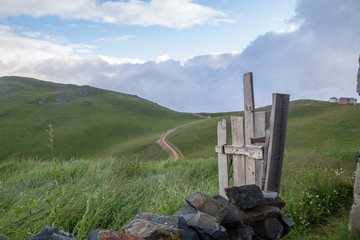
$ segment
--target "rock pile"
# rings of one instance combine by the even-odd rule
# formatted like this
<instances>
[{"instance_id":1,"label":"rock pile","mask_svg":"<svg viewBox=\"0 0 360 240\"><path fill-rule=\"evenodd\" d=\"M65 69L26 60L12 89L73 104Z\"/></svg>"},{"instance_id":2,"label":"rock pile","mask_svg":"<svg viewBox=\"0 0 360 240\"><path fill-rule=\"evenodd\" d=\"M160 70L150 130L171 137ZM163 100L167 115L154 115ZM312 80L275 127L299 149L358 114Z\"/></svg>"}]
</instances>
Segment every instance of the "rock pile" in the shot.
<instances>
[{"instance_id":1,"label":"rock pile","mask_svg":"<svg viewBox=\"0 0 360 240\"><path fill-rule=\"evenodd\" d=\"M220 196L211 197L199 192L195 193L185 198L187 204L183 206L181 210L177 211L173 216L167 216L151 213L141 213L135 216L134 220L122 228L124 234L110 230L98 229L91 232L86 240L136 240L140 239L153 240L157 239L210 240L254 240L279 239L288 234L294 225L293 221L285 216L279 211L287 204L274 192L262 192L258 186L254 185L246 185L246 186L227 188L226 191L227 198ZM30 238L30 240L50 239L51 240L76 240L71 235L50 227L45 227L37 234ZM44 236L45 232L49 235Z\"/></svg>"}]
</instances>

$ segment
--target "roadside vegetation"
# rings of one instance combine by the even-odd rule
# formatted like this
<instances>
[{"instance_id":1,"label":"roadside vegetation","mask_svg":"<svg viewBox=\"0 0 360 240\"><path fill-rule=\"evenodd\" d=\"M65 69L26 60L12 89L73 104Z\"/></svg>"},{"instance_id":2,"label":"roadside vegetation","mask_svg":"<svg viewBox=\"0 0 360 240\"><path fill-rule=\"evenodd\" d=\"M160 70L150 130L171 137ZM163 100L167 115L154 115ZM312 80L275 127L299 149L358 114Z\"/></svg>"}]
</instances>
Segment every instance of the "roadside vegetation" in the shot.
<instances>
[{"instance_id":1,"label":"roadside vegetation","mask_svg":"<svg viewBox=\"0 0 360 240\"><path fill-rule=\"evenodd\" d=\"M0 100L10 103L0 110L0 141L2 148L0 163L0 236L12 239L26 239L37 232L45 225L55 226L73 234L77 239L84 239L90 231L99 228L119 230L139 212L150 212L171 215L185 204L184 197L198 191L211 195L218 195L217 161L214 149L216 142L216 124L223 118L229 119L231 115L241 115L242 113L214 114L211 119L188 125L171 134L169 140L180 148L185 158L170 161L155 142L162 133L178 125L198 119L189 114L177 113L133 96L107 92L101 98L89 96L65 103L49 102L46 106L36 103L43 96L50 100L54 93L44 96L50 89L60 88L59 92L64 91L63 86L50 84L44 87L44 92L36 91L38 82L30 80L34 92L30 94L25 91L29 84L18 79L13 84L23 90L23 98L17 97L19 89L12 91L13 95L0 92ZM348 220L352 199L353 184L360 139L360 106L343 106L310 100L292 101L290 107L281 191L280 195L288 203L283 212L296 222L296 228L284 239L351 239L348 234ZM92 108L88 109L80 101L92 102ZM0 77L0 86L6 84ZM258 110L270 110L266 107ZM24 131L25 127L32 131Z\"/></svg>"}]
</instances>

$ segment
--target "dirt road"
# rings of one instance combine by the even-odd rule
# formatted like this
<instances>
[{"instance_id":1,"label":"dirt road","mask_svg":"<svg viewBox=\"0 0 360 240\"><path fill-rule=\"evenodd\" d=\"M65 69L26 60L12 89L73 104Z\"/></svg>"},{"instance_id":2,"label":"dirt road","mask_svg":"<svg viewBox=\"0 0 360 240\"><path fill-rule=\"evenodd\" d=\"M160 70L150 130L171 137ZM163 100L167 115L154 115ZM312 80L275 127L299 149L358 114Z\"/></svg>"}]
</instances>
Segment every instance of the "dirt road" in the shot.
<instances>
[{"instance_id":1,"label":"dirt road","mask_svg":"<svg viewBox=\"0 0 360 240\"><path fill-rule=\"evenodd\" d=\"M171 133L180 128L196 123L200 121L205 121L206 119L204 120L200 120L188 123L185 124L172 129L163 134L157 142L162 148L169 156L171 159L175 159L184 157L180 149L177 147L166 138L171 134Z\"/></svg>"}]
</instances>

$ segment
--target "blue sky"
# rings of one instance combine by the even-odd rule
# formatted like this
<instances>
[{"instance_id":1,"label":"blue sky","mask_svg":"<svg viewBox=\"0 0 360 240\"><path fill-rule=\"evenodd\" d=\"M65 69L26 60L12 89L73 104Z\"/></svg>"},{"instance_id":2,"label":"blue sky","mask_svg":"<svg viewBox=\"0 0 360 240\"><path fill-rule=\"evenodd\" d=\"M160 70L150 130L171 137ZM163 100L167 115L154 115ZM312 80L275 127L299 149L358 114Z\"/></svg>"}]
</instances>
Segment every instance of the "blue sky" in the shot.
<instances>
[{"instance_id":1,"label":"blue sky","mask_svg":"<svg viewBox=\"0 0 360 240\"><path fill-rule=\"evenodd\" d=\"M0 17L0 75L19 75L63 83L85 84L137 95L178 111L196 112L205 111L212 112L242 110L242 75L250 71L254 72L256 106L271 104L271 92L291 93L291 99L307 98L326 100L333 96L355 96L356 77L360 44L360 18L356 9L360 9L360 2L356 0L276 0L272 1L260 0L251 1L235 0L130 0L126 1L66 0L61 1L49 0L1 0Z\"/></svg>"}]
</instances>

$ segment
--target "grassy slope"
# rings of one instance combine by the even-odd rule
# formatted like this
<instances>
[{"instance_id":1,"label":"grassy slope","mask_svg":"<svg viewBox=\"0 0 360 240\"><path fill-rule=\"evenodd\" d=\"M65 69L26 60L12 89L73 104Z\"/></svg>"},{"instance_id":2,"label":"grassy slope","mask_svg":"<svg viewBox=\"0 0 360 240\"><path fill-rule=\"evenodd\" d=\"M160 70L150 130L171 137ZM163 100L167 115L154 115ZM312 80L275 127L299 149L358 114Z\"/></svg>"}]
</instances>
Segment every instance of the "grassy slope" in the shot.
<instances>
[{"instance_id":1,"label":"grassy slope","mask_svg":"<svg viewBox=\"0 0 360 240\"><path fill-rule=\"evenodd\" d=\"M17 77L1 77L0 82L0 101L2 102L0 110L0 145L2 149L0 153L0 160L12 156L36 156L40 158L46 158L51 157L51 150L47 147L49 140L46 131L50 122L55 128L54 148L55 156L67 159L80 156L89 157L108 155L114 155L138 153L146 153L148 158L167 157L155 143L161 133L176 126L197 119L189 114L179 113L165 108L135 96L87 87L85 96L79 96L79 92L84 93L84 87L46 82L33 79ZM73 94L75 99L71 101L62 103L53 101L54 96L62 95L64 93ZM47 104L42 105L38 104L39 99L45 97Z\"/></svg>"},{"instance_id":2,"label":"grassy slope","mask_svg":"<svg viewBox=\"0 0 360 240\"><path fill-rule=\"evenodd\" d=\"M75 159L58 163L54 161L43 161L31 159L13 160L6 160L0 163L0 236L12 239L26 239L37 232L45 225L55 226L73 234L78 239L85 239L91 230L102 228L120 231L123 226L131 221L135 215L141 212L153 212L168 215L172 214L181 208L185 203L184 197L198 191L211 195L217 195L217 164L215 160L206 161L202 160L194 161L185 159L145 162L128 160L123 158L102 158L100 159Z\"/></svg>"},{"instance_id":3,"label":"grassy slope","mask_svg":"<svg viewBox=\"0 0 360 240\"><path fill-rule=\"evenodd\" d=\"M288 205L285 209L285 213L296 221L298 227L286 239L348 239L347 232L348 211L352 201L352 187L353 175L356 167L357 155L360 148L360 105L341 105L309 100L292 101L290 105L282 180L281 195L287 201ZM208 157L215 156L214 149L216 142L216 132L217 122L223 118L227 119L229 126L229 114L185 127L180 131L174 132L169 139L182 150L185 157ZM334 216L341 217L340 221L336 220L339 228L334 228L332 219ZM270 106L258 110L270 110ZM230 115L241 115L242 113L233 114ZM331 224L326 224L329 219ZM231 136L228 141L231 143Z\"/></svg>"},{"instance_id":4,"label":"grassy slope","mask_svg":"<svg viewBox=\"0 0 360 240\"><path fill-rule=\"evenodd\" d=\"M183 197L196 191L202 191L210 195L215 195L217 191L217 169L216 158L206 158L213 156L216 143L216 126L219 119L230 116L222 112L221 116L185 127L171 135L171 140L180 147L187 159L146 162L131 161L127 158L74 159L70 161L40 161L35 159L7 160L0 162L0 230L0 234L11 239L24 239L37 231L46 224L59 227L74 234L80 239L84 239L90 230L97 228L108 228L119 230L139 212L155 212L169 215L175 212L184 202ZM346 235L347 211L340 223L335 224L341 226L340 232L323 224L318 233L309 227L325 223L328 218L342 214L341 210L348 208L352 197L351 192L355 155L359 147L359 106L343 106L307 101L296 101L291 103L288 126L286 150L281 194L288 204L284 212L296 221L297 227L287 239L338 239L329 237ZM151 152L152 133L158 134L162 131L192 119L191 117L164 109L164 126L152 126L157 115L152 117L143 116L144 121L137 120L140 114L122 107L127 119L139 124L150 123L153 131L131 135L125 140L108 148L95 146L104 153L120 153L126 149L136 149L139 157L146 155ZM32 108L37 102L40 97L45 97L40 94L28 100L29 104L17 103L21 106L29 108L29 112L22 113L23 119L12 112L1 109L0 119L10 126L24 122L29 121L27 115L33 112ZM113 106L107 107L113 110L112 115L105 111L104 106L94 109L110 119L107 123L121 121L121 117L117 116L121 101L119 98ZM44 155L48 157L46 126L49 121L43 121L36 133L44 135L45 140L39 146L39 153L43 147ZM112 101L105 101L107 97L90 97L77 99L92 102L92 108L104 103L112 105L113 97L109 97ZM60 122L54 122L56 132L56 140L55 151L62 152L59 138L66 128L62 129ZM88 111L86 120L93 123L89 136L102 133L96 131L97 124L89 116L99 120L98 114L91 115L92 111ZM75 104L75 101L64 104L50 103L44 107L56 107L55 115L65 104ZM78 104L74 112L83 111L83 105ZM134 98L142 103L143 100L127 95L120 95L124 98ZM85 149L89 146L78 145L79 149ZM87 135L81 131L73 134ZM10 116L14 124L10 123ZM75 127L82 127L80 123Z\"/></svg>"},{"instance_id":5,"label":"grassy slope","mask_svg":"<svg viewBox=\"0 0 360 240\"><path fill-rule=\"evenodd\" d=\"M359 150L360 134L360 126L359 122L360 116L360 105L340 105L323 102L307 100L299 100L290 103L289 117L288 121L286 145L286 151L308 151L315 150L329 153L330 154L344 154L349 153L353 155ZM214 147L217 142L216 132L217 122L224 118L227 120L230 129L230 114L213 118L209 120L190 125L170 135L168 139L181 149L186 157L204 157L215 156ZM262 111L271 109L268 107L257 109ZM241 115L244 113L232 113L231 115ZM229 134L229 141L231 144L231 138Z\"/></svg>"}]
</instances>

